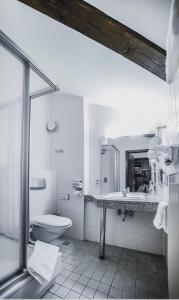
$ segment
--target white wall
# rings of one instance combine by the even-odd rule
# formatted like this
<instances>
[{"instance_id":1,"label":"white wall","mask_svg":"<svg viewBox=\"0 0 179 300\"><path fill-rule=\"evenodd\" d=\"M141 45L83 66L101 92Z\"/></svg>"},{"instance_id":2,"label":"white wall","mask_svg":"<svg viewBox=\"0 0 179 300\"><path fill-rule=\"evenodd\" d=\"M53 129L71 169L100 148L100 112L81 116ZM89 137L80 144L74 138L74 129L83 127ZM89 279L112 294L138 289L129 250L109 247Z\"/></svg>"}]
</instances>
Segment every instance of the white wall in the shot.
<instances>
[{"instance_id":1,"label":"white wall","mask_svg":"<svg viewBox=\"0 0 179 300\"><path fill-rule=\"evenodd\" d=\"M84 197L82 196L75 195L72 186L72 181L81 179L84 183L84 113L83 98L72 96L62 96L58 93L50 96L51 106L51 119L57 122L59 127L57 131L51 134L51 167L56 170L57 176L57 210L60 215L71 218L73 225L66 233L68 236L76 238L83 239L84 235ZM63 193L70 193L70 200L60 200L60 195ZM63 153L56 153L55 149L63 149Z\"/></svg>"},{"instance_id":2,"label":"white wall","mask_svg":"<svg viewBox=\"0 0 179 300\"><path fill-rule=\"evenodd\" d=\"M88 193L90 188L89 185L89 176L90 166L89 157L90 153L89 134L89 105L87 101L85 99L84 101L84 191L87 195Z\"/></svg>"},{"instance_id":3,"label":"white wall","mask_svg":"<svg viewBox=\"0 0 179 300\"><path fill-rule=\"evenodd\" d=\"M132 218L126 216L126 221L122 223L121 216L116 216L116 211L112 209L107 209L106 236L106 243L122 247L159 254L163 254L163 232L155 229L153 225L153 221L155 213L136 212ZM104 129L108 122L108 118L105 125L105 116L102 123L99 117L100 107L93 106L91 116L91 133L90 141L94 144L90 145L90 150L92 153L90 156L90 178L94 181L92 181L90 194L100 193L100 189L95 188L94 182L96 175L100 175L100 157L98 149L99 149L99 137L101 132L98 128L98 122ZM137 136L135 137L122 137L115 139L109 141L112 142L117 146L120 152L120 184L121 190L126 187L125 178L126 162L125 151L130 150L148 149L149 138ZM98 242L99 241L100 223L100 209L93 203L85 203L85 239Z\"/></svg>"},{"instance_id":4,"label":"white wall","mask_svg":"<svg viewBox=\"0 0 179 300\"><path fill-rule=\"evenodd\" d=\"M46 128L46 124L48 120L50 120L51 109L50 106L49 96L45 96L32 100L31 105L31 114L30 147L30 171L33 172L40 169L50 169L50 152L51 154L50 145L50 136L47 131Z\"/></svg>"},{"instance_id":5,"label":"white wall","mask_svg":"<svg viewBox=\"0 0 179 300\"><path fill-rule=\"evenodd\" d=\"M51 143L50 136L46 129L46 124L50 117L51 111L49 97L45 96L37 99L32 100L31 105L31 115L30 138L30 184L32 178L45 178L46 182L46 189L34 190L30 190L30 219L36 216L45 214L55 212L56 204L56 174L54 170L51 170L51 156L50 158L51 150Z\"/></svg>"},{"instance_id":6,"label":"white wall","mask_svg":"<svg viewBox=\"0 0 179 300\"><path fill-rule=\"evenodd\" d=\"M35 218L33 217L39 216L45 214L55 213L56 211L56 171L52 170L42 170L42 169L35 172L33 172L32 177L39 178L44 178L46 182L46 188L37 190L35 189L30 189L30 199L29 203L30 213L30 219ZM31 184L31 179L30 181L30 186Z\"/></svg>"},{"instance_id":7,"label":"white wall","mask_svg":"<svg viewBox=\"0 0 179 300\"><path fill-rule=\"evenodd\" d=\"M124 0L126 1L120 0L114 0L111 2L107 0L87 0L87 2L96 7L120 22L125 25L144 36L158 45L165 49L166 47L166 41L168 25L169 15L170 10L171 0L149 0L151 1L145 0ZM140 19L139 14L133 13L135 9L136 12L140 12ZM163 24L159 27L158 24Z\"/></svg>"},{"instance_id":8,"label":"white wall","mask_svg":"<svg viewBox=\"0 0 179 300\"><path fill-rule=\"evenodd\" d=\"M169 296L171 298L178 298L178 284L179 270L178 266L179 256L179 246L178 239L176 239L176 234L178 231L178 217L177 213L179 205L178 202L178 189L177 185L172 185L176 187L171 189L171 194L169 194L168 220L168 274ZM168 118L166 121L167 128L165 132L165 135L163 139L163 143L168 145L175 144L179 144L179 69L174 83L168 86L168 90L165 91L168 95L169 109ZM175 164L171 164L169 167L165 167L168 174L175 174L179 172L179 163ZM173 197L176 197L174 202Z\"/></svg>"},{"instance_id":9,"label":"white wall","mask_svg":"<svg viewBox=\"0 0 179 300\"><path fill-rule=\"evenodd\" d=\"M72 181L76 179L82 179L84 183L84 111L83 100L81 97L69 96L63 96L58 93L46 96L32 101L31 120L31 136L30 159L30 177L46 177L47 188L43 190L30 190L30 208L31 218L37 215L53 212L57 209L58 213L63 216L68 217L72 219L73 225L67 232L69 236L81 239L84 237L84 197L75 195L72 189ZM51 120L58 122L58 128L56 132L52 133L46 131L46 123ZM70 193L70 200L60 200L61 193ZM57 149L63 149L63 153L56 153Z\"/></svg>"}]
</instances>

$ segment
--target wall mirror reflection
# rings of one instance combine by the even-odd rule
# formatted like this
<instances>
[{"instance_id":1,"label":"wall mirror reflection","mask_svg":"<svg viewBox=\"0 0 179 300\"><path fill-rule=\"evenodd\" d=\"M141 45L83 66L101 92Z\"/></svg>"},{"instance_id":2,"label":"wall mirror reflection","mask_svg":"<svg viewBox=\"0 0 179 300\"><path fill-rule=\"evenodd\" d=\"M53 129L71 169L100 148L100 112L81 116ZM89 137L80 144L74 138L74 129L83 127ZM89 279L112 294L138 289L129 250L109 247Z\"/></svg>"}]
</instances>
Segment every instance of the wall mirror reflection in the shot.
<instances>
[{"instance_id":1,"label":"wall mirror reflection","mask_svg":"<svg viewBox=\"0 0 179 300\"><path fill-rule=\"evenodd\" d=\"M129 151L126 152L126 185L130 190L132 192L139 192L148 193L149 189L149 185L151 178L151 170L149 160L147 154L148 150L146 148L145 150Z\"/></svg>"}]
</instances>

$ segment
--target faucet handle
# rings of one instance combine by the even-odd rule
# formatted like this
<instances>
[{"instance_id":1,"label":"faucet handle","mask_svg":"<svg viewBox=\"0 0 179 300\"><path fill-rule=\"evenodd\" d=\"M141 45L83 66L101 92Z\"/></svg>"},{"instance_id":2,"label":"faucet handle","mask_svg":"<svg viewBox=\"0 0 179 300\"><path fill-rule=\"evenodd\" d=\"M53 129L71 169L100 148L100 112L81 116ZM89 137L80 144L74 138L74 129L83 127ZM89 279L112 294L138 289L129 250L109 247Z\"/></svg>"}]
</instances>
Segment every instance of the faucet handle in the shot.
<instances>
[{"instance_id":1,"label":"faucet handle","mask_svg":"<svg viewBox=\"0 0 179 300\"><path fill-rule=\"evenodd\" d=\"M126 198L126 189L123 189L122 193L124 198L125 196Z\"/></svg>"}]
</instances>

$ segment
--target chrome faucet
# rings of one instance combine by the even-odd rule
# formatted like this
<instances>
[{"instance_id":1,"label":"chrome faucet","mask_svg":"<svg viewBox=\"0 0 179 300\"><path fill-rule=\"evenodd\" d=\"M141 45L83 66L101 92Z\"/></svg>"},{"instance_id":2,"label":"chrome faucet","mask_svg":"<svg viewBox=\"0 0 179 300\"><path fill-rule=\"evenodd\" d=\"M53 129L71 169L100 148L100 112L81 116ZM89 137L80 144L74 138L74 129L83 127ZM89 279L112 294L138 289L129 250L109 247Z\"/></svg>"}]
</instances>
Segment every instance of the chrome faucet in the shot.
<instances>
[{"instance_id":1,"label":"chrome faucet","mask_svg":"<svg viewBox=\"0 0 179 300\"><path fill-rule=\"evenodd\" d=\"M126 189L125 188L122 192L123 197L126 197L127 195Z\"/></svg>"},{"instance_id":2,"label":"chrome faucet","mask_svg":"<svg viewBox=\"0 0 179 300\"><path fill-rule=\"evenodd\" d=\"M127 211L125 209L122 213L122 221L124 222L126 218Z\"/></svg>"}]
</instances>

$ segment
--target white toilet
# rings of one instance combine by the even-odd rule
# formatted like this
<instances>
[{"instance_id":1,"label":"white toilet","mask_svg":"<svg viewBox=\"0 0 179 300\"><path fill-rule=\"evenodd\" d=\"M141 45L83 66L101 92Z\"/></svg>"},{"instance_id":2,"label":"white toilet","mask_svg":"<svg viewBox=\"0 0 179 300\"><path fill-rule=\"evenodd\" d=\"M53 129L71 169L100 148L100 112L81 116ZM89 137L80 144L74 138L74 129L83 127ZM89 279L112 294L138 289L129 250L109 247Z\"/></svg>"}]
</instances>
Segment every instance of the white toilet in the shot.
<instances>
[{"instance_id":1,"label":"white toilet","mask_svg":"<svg viewBox=\"0 0 179 300\"><path fill-rule=\"evenodd\" d=\"M50 214L46 215L44 215L36 217L31 220L32 230L33 236L34 236L36 240L38 240L49 243L58 238L64 234L66 230L72 226L72 221L68 218Z\"/></svg>"}]
</instances>

